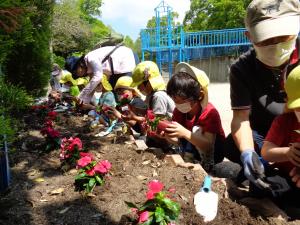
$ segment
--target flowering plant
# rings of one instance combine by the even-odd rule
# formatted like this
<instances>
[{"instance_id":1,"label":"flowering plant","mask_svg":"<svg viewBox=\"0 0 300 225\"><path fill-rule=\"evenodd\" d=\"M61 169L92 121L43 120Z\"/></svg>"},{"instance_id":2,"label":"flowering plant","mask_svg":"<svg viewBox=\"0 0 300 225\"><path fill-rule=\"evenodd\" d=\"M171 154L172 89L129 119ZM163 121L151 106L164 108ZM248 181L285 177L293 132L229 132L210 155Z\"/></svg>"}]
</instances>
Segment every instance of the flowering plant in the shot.
<instances>
[{"instance_id":1,"label":"flowering plant","mask_svg":"<svg viewBox=\"0 0 300 225\"><path fill-rule=\"evenodd\" d=\"M111 165L109 161L105 160L98 162L95 161L93 155L89 153L85 153L81 152L80 153L81 158L77 161L77 169L79 169L78 174L75 178L75 184L76 184L82 188L85 188L86 193L88 193L92 192L94 188L97 184L99 185L103 185L104 183L104 178L111 168Z\"/></svg>"},{"instance_id":2,"label":"flowering plant","mask_svg":"<svg viewBox=\"0 0 300 225\"><path fill-rule=\"evenodd\" d=\"M66 162L64 163L72 164L76 162L80 157L80 152L81 152L83 148L81 140L79 138L75 138L71 137L69 139L65 138L62 139L60 147L61 147L60 157L61 161Z\"/></svg>"},{"instance_id":3,"label":"flowering plant","mask_svg":"<svg viewBox=\"0 0 300 225\"><path fill-rule=\"evenodd\" d=\"M170 189L166 192L163 191L164 185L156 180L154 180L148 183L148 191L146 195L147 200L140 208L134 204L129 202L125 202L129 208L130 207L132 212L136 213L138 222L138 224L145 225L175 225L175 221L177 221L180 212L180 208L179 204L174 201L170 199L170 194L171 195L175 192L174 188Z\"/></svg>"},{"instance_id":4,"label":"flowering plant","mask_svg":"<svg viewBox=\"0 0 300 225\"><path fill-rule=\"evenodd\" d=\"M40 116L44 118L47 114L49 110L49 107L46 105L32 105L31 108L31 110L35 112Z\"/></svg>"},{"instance_id":5,"label":"flowering plant","mask_svg":"<svg viewBox=\"0 0 300 225\"><path fill-rule=\"evenodd\" d=\"M150 134L154 132L155 133L160 133L161 131L165 131L165 130L171 122L172 121L168 121L166 117L158 116L154 114L152 110L147 110L146 117L146 125L143 126L147 128L146 129Z\"/></svg>"},{"instance_id":6,"label":"flowering plant","mask_svg":"<svg viewBox=\"0 0 300 225\"><path fill-rule=\"evenodd\" d=\"M61 143L60 137L60 133L56 130L53 127L53 122L50 120L46 120L45 123L44 127L43 127L40 132L44 137L45 135L46 141L46 145L45 150L46 152L50 152L52 150L56 149L60 147L60 141Z\"/></svg>"},{"instance_id":7,"label":"flowering plant","mask_svg":"<svg viewBox=\"0 0 300 225\"><path fill-rule=\"evenodd\" d=\"M57 112L53 111L49 111L51 112L48 112L47 117L49 120L56 120L57 118L57 114L58 116Z\"/></svg>"},{"instance_id":8,"label":"flowering plant","mask_svg":"<svg viewBox=\"0 0 300 225\"><path fill-rule=\"evenodd\" d=\"M118 105L120 107L121 107L130 103L131 99L130 101L129 96L128 94L122 94L119 100Z\"/></svg>"}]
</instances>

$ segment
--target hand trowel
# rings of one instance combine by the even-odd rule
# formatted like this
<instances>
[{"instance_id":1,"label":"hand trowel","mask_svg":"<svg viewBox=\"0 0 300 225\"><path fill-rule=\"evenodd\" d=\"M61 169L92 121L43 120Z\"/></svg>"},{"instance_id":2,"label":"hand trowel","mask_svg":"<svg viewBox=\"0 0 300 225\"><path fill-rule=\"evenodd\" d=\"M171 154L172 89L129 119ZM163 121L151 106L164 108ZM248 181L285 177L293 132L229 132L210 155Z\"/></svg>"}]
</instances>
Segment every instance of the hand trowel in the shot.
<instances>
[{"instance_id":1,"label":"hand trowel","mask_svg":"<svg viewBox=\"0 0 300 225\"><path fill-rule=\"evenodd\" d=\"M211 189L211 185L212 181L210 176L206 176L204 180L203 185L200 190L200 191L195 194L194 199L194 203L196 211L199 214L204 217L204 222L208 222L213 220L216 217L218 208L218 195L214 192Z\"/></svg>"}]
</instances>

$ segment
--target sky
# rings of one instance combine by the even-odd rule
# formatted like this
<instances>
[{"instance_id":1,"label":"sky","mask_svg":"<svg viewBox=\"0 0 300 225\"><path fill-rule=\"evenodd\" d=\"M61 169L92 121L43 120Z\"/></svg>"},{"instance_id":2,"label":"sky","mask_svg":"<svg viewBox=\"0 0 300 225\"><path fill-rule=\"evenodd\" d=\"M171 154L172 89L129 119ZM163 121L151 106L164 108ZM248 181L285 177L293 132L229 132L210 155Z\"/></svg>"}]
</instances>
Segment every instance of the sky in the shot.
<instances>
[{"instance_id":1,"label":"sky","mask_svg":"<svg viewBox=\"0 0 300 225\"><path fill-rule=\"evenodd\" d=\"M103 0L103 4L101 8L102 14L101 19L106 25L110 25L114 30L124 35L128 35L134 40L136 40L139 34L140 30L146 27L148 20L155 16L154 8L160 4L161 0ZM179 22L182 22L186 11L188 11L190 6L190 0L165 0L166 3L173 8L173 11L179 13Z\"/></svg>"}]
</instances>

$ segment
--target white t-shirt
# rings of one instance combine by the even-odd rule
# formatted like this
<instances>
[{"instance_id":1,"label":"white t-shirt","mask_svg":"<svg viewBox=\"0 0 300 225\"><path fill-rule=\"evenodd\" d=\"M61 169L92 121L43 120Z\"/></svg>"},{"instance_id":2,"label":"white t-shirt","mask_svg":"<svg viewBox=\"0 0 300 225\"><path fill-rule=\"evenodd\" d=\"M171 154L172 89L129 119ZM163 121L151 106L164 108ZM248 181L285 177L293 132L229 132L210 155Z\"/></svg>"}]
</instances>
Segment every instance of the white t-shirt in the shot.
<instances>
[{"instance_id":1,"label":"white t-shirt","mask_svg":"<svg viewBox=\"0 0 300 225\"><path fill-rule=\"evenodd\" d=\"M89 103L93 95L95 89L102 79L103 73L107 75L108 77L112 74L110 65L107 59L102 65L102 61L116 46L105 46L107 47L102 47L88 53L84 58L88 69L87 72L91 77L90 81L84 89L80 92L79 98L85 103ZM112 58L113 64L114 74L121 74L125 73L132 72L136 65L133 51L129 48L124 46L120 46L112 53L110 57Z\"/></svg>"}]
</instances>

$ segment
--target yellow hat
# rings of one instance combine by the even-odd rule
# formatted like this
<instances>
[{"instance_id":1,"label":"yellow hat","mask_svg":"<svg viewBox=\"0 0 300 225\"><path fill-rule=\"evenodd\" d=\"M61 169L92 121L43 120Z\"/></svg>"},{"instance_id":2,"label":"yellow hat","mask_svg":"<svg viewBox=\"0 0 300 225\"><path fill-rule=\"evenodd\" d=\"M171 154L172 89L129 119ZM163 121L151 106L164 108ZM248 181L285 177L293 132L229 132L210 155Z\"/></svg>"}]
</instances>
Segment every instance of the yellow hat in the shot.
<instances>
[{"instance_id":1,"label":"yellow hat","mask_svg":"<svg viewBox=\"0 0 300 225\"><path fill-rule=\"evenodd\" d=\"M79 78L78 78L75 80L77 85L82 85L86 86L89 82L89 81L88 77L81 77Z\"/></svg>"},{"instance_id":2,"label":"yellow hat","mask_svg":"<svg viewBox=\"0 0 300 225\"><path fill-rule=\"evenodd\" d=\"M71 73L67 71L63 70L62 75L62 76L59 82L63 84L69 82L73 83L71 84L73 85L77 85L77 83L73 78Z\"/></svg>"},{"instance_id":3,"label":"yellow hat","mask_svg":"<svg viewBox=\"0 0 300 225\"><path fill-rule=\"evenodd\" d=\"M299 108L300 106L300 65L299 65L293 69L288 76L288 77L285 84L285 88L287 95L288 98L287 105L288 108L291 109Z\"/></svg>"},{"instance_id":4,"label":"yellow hat","mask_svg":"<svg viewBox=\"0 0 300 225\"><path fill-rule=\"evenodd\" d=\"M107 76L104 74L103 73L102 81L101 81L103 88L107 91L112 91L113 89L111 85L108 80Z\"/></svg>"},{"instance_id":5,"label":"yellow hat","mask_svg":"<svg viewBox=\"0 0 300 225\"><path fill-rule=\"evenodd\" d=\"M123 76L121 77L117 80L117 81L115 85L114 90L121 89L128 89L133 91L135 96L141 97L139 96L141 96L139 92L136 88L132 87L132 77L128 76Z\"/></svg>"},{"instance_id":6,"label":"yellow hat","mask_svg":"<svg viewBox=\"0 0 300 225\"><path fill-rule=\"evenodd\" d=\"M200 84L204 92L204 99L202 100L203 104L203 105L207 105L208 101L208 86L210 82L209 79L204 71L201 70L184 62L180 62L182 63L178 63L175 68L175 73L182 72L184 72L188 74L197 80Z\"/></svg>"},{"instance_id":7,"label":"yellow hat","mask_svg":"<svg viewBox=\"0 0 300 225\"><path fill-rule=\"evenodd\" d=\"M135 87L139 85L143 82L149 80L151 86L154 91L165 90L166 86L164 81L159 71L159 69L155 62L149 61L145 61L138 64L133 71L132 79L133 79L132 87Z\"/></svg>"}]
</instances>

